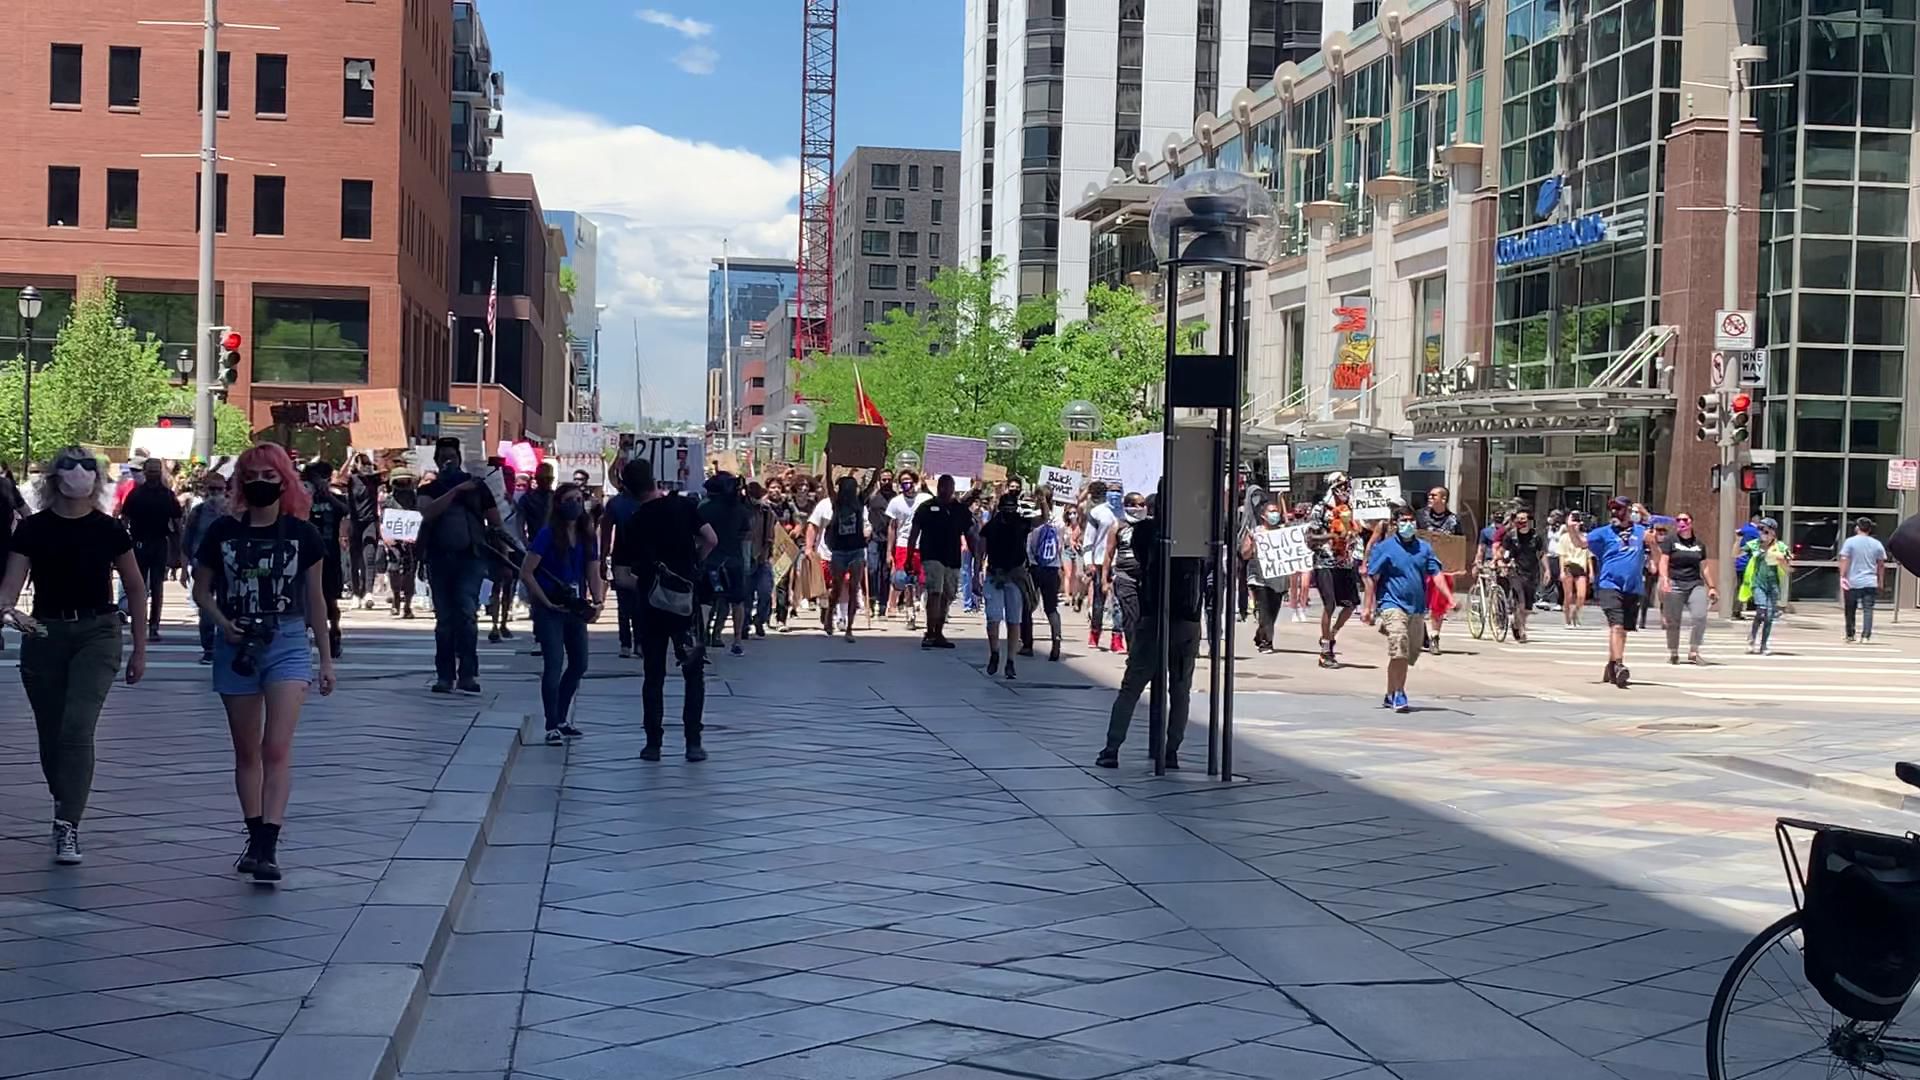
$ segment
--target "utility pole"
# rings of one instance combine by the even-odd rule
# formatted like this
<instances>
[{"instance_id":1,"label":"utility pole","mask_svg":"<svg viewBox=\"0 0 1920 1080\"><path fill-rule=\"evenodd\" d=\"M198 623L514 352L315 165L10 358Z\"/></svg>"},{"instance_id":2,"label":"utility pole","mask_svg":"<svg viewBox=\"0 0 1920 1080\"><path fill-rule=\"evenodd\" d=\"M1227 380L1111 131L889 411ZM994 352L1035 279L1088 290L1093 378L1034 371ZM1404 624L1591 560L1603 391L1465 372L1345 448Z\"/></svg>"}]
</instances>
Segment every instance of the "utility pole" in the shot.
<instances>
[{"instance_id":1,"label":"utility pole","mask_svg":"<svg viewBox=\"0 0 1920 1080\"><path fill-rule=\"evenodd\" d=\"M1761 45L1735 45L1731 51L1728 70L1724 200L1725 230L1723 241L1723 310L1739 310L1741 145L1746 106L1745 65L1765 61L1768 51ZM1739 533L1742 465L1750 459L1745 446L1734 438L1738 427L1730 414L1720 431L1720 473L1717 516L1721 535L1713 540L1717 546ZM1739 611L1738 586L1734 563L1722 548L1716 563L1720 579L1718 585L1726 614L1730 617Z\"/></svg>"},{"instance_id":2,"label":"utility pole","mask_svg":"<svg viewBox=\"0 0 1920 1080\"><path fill-rule=\"evenodd\" d=\"M725 417L721 431L721 449L731 449L734 426L734 340L732 332L731 313L733 302L730 286L730 266L729 239L723 237L723 253L721 262L723 279L723 350L724 380L723 398Z\"/></svg>"},{"instance_id":3,"label":"utility pole","mask_svg":"<svg viewBox=\"0 0 1920 1080\"><path fill-rule=\"evenodd\" d=\"M200 461L211 462L215 443L215 414L213 397L215 380L215 247L218 182L217 119L219 66L217 0L205 0L201 98L201 175L199 205L197 319L199 330L196 347L194 410L194 454Z\"/></svg>"}]
</instances>

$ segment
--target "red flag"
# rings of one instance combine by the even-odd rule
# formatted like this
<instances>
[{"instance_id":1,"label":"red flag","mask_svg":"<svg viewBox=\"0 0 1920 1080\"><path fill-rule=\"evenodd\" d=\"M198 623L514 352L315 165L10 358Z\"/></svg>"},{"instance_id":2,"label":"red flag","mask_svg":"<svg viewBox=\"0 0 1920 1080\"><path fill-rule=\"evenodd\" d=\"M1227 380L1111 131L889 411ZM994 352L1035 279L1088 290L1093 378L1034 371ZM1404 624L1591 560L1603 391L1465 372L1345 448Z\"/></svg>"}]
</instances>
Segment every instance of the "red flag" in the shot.
<instances>
[{"instance_id":1,"label":"red flag","mask_svg":"<svg viewBox=\"0 0 1920 1080\"><path fill-rule=\"evenodd\" d=\"M857 412L856 423L880 426L886 428L886 421L870 397L866 394L856 364L854 370L856 384L856 398Z\"/></svg>"}]
</instances>

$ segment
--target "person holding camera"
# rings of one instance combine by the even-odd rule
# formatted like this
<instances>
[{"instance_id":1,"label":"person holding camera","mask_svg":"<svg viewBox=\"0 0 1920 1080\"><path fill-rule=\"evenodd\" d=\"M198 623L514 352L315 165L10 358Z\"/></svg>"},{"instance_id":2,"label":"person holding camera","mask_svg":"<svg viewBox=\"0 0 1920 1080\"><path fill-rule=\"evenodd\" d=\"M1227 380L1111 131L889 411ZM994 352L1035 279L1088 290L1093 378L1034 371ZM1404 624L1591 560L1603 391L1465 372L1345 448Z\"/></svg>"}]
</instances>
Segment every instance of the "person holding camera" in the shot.
<instances>
[{"instance_id":1,"label":"person holding camera","mask_svg":"<svg viewBox=\"0 0 1920 1080\"><path fill-rule=\"evenodd\" d=\"M217 625L212 681L225 706L235 751L236 783L249 840L234 869L260 883L281 881L276 848L291 790L291 744L310 683L325 697L335 686L326 597L318 564L336 554L307 519L312 509L311 494L283 447L261 443L241 454L234 470L246 506L239 516L219 519L209 529L195 556L194 600ZM308 631L321 646L316 677Z\"/></svg>"},{"instance_id":2,"label":"person holding camera","mask_svg":"<svg viewBox=\"0 0 1920 1080\"><path fill-rule=\"evenodd\" d=\"M635 511L616 536L612 557L616 586L629 591L638 600L638 644L644 667L642 695L645 744L639 755L642 761L661 761L665 708L664 691L668 649L671 643L684 678L683 720L686 759L690 762L706 761L707 753L702 746L705 650L693 642L695 579L698 569L719 543L712 527L703 521L693 500L658 489L652 462L638 457L622 471L627 491L636 501Z\"/></svg>"},{"instance_id":3,"label":"person holding camera","mask_svg":"<svg viewBox=\"0 0 1920 1080\"><path fill-rule=\"evenodd\" d=\"M56 864L73 865L82 862L78 828L89 798L94 769L95 728L121 660L121 631L110 579L117 572L128 599L132 644L124 679L133 686L145 675L147 640L145 585L128 531L102 510L107 488L105 473L92 453L76 445L60 450L44 470L35 502L44 509L24 519L13 533L0 584L0 622L13 623L23 634L19 664L22 683L34 716L42 767L54 804L52 847ZM30 573L35 593L31 616L14 607Z\"/></svg>"},{"instance_id":4,"label":"person holding camera","mask_svg":"<svg viewBox=\"0 0 1920 1080\"><path fill-rule=\"evenodd\" d=\"M597 621L604 604L605 588L600 572L600 555L587 509L585 488L567 483L549 494L547 522L533 537L522 565L521 579L532 602L534 629L543 662L541 685L546 745L557 746L582 734L567 716L588 665L588 624Z\"/></svg>"},{"instance_id":5,"label":"person holding camera","mask_svg":"<svg viewBox=\"0 0 1920 1080\"><path fill-rule=\"evenodd\" d=\"M477 625L480 586L488 571L487 530L502 528L501 512L484 479L464 472L460 439L442 436L435 445L436 476L419 489L416 507L424 518L415 549L425 563L435 619L436 679L431 688L434 693L480 693L478 678Z\"/></svg>"}]
</instances>

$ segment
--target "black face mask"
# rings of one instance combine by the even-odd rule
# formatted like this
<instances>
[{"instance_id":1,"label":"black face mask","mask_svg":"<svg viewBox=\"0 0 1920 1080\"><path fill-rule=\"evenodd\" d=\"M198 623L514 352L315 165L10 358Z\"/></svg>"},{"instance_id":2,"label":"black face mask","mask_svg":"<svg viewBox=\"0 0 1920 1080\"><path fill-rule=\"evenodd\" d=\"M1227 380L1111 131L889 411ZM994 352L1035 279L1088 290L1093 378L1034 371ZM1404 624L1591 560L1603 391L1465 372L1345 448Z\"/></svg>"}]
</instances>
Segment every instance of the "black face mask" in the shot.
<instances>
[{"instance_id":1,"label":"black face mask","mask_svg":"<svg viewBox=\"0 0 1920 1080\"><path fill-rule=\"evenodd\" d=\"M265 508L278 502L282 494L282 484L276 480L253 480L242 483L242 494L249 506L257 508Z\"/></svg>"}]
</instances>

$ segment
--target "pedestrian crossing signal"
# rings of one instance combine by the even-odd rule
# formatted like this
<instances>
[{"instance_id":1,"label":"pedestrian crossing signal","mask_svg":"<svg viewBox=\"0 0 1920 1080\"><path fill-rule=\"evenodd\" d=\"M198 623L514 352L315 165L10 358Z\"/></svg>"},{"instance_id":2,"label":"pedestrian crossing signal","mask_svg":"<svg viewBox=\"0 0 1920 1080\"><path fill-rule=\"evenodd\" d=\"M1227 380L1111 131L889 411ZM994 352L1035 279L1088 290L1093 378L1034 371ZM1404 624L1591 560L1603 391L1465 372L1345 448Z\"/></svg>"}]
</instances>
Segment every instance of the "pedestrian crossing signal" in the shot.
<instances>
[{"instance_id":1,"label":"pedestrian crossing signal","mask_svg":"<svg viewBox=\"0 0 1920 1080\"><path fill-rule=\"evenodd\" d=\"M1718 441L1721 433L1722 415L1722 403L1719 394L1703 394L1697 399L1696 410L1696 441Z\"/></svg>"}]
</instances>

